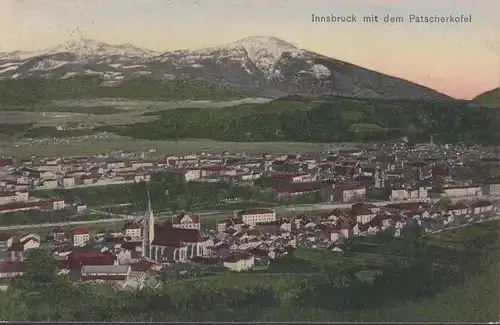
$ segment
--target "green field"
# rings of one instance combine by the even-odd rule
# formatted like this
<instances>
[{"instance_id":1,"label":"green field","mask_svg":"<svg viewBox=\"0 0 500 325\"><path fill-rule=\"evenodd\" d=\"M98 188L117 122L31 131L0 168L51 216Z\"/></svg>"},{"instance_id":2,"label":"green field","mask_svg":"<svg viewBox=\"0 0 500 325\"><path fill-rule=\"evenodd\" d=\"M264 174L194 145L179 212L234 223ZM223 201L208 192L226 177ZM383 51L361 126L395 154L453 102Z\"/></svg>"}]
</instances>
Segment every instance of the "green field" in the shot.
<instances>
[{"instance_id":1,"label":"green field","mask_svg":"<svg viewBox=\"0 0 500 325\"><path fill-rule=\"evenodd\" d=\"M154 157L161 157L170 154L183 154L198 153L203 151L217 152L221 153L225 151L233 152L244 152L256 154L260 153L297 152L297 153L318 152L325 150L327 144L313 143L273 142L222 142L202 139L173 141L134 140L126 139L108 139L104 140L92 139L79 142L74 141L69 143L63 142L46 141L39 143L32 143L22 142L16 145L11 142L0 143L0 155L9 155L21 157L32 155L57 156L85 155L105 153L118 150L122 150L129 153L138 152L143 152L150 149L157 150L149 154Z\"/></svg>"}]
</instances>

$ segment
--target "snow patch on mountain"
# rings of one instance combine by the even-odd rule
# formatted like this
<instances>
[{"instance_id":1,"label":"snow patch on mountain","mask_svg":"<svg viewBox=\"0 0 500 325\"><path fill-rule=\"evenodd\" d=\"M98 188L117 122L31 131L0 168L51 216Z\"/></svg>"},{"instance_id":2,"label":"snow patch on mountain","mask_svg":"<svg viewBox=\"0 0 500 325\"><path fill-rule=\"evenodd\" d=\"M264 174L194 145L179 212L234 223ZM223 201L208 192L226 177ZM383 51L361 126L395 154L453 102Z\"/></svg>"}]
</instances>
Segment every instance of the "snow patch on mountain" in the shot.
<instances>
[{"instance_id":1,"label":"snow patch on mountain","mask_svg":"<svg viewBox=\"0 0 500 325\"><path fill-rule=\"evenodd\" d=\"M41 70L42 71L48 71L56 69L65 65L69 63L68 61L48 60L44 60L36 63L30 70L31 71Z\"/></svg>"},{"instance_id":2,"label":"snow patch on mountain","mask_svg":"<svg viewBox=\"0 0 500 325\"><path fill-rule=\"evenodd\" d=\"M73 72L69 72L65 74L62 78L63 79L67 79L78 75L78 73Z\"/></svg>"},{"instance_id":3,"label":"snow patch on mountain","mask_svg":"<svg viewBox=\"0 0 500 325\"><path fill-rule=\"evenodd\" d=\"M14 71L18 69L18 66L16 65L12 65L14 66L9 66L5 68L1 69L0 70L0 74L2 74L10 71Z\"/></svg>"},{"instance_id":4,"label":"snow patch on mountain","mask_svg":"<svg viewBox=\"0 0 500 325\"><path fill-rule=\"evenodd\" d=\"M315 64L311 67L310 71L315 74L316 77L318 78L322 78L331 76L331 72L326 66L319 64Z\"/></svg>"}]
</instances>

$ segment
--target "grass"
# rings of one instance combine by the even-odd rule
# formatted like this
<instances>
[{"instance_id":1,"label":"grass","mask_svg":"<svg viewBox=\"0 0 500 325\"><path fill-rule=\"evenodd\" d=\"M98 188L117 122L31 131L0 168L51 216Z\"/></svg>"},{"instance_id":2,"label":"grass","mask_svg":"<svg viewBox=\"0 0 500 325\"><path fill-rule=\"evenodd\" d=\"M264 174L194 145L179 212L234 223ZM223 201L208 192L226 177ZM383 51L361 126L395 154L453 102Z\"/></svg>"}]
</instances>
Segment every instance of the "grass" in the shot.
<instances>
[{"instance_id":1,"label":"grass","mask_svg":"<svg viewBox=\"0 0 500 325\"><path fill-rule=\"evenodd\" d=\"M444 246L442 247L457 249L464 249L463 244L467 241L470 236L472 232L480 236L485 236L493 231L498 233L498 229L499 221L496 220L492 221L488 221L456 229L443 231L439 233L435 233L423 239L430 244Z\"/></svg>"},{"instance_id":2,"label":"grass","mask_svg":"<svg viewBox=\"0 0 500 325\"><path fill-rule=\"evenodd\" d=\"M66 156L87 155L107 153L117 150L122 150L129 153L136 152L142 152L152 149L156 149L156 153L151 153L151 156L164 156L168 154L184 154L195 153L204 151L217 152L221 153L225 151L234 152L244 152L256 154L261 154L271 152L295 152L299 153L320 152L326 149L327 144L309 143L271 142L223 142L208 140L157 141L149 140L109 139L92 139L83 141L59 142L50 141L40 142L29 142L15 144L10 142L0 144L0 154L24 157L30 155L57 156Z\"/></svg>"},{"instance_id":3,"label":"grass","mask_svg":"<svg viewBox=\"0 0 500 325\"><path fill-rule=\"evenodd\" d=\"M40 113L45 112L58 112L77 113L86 114L103 115L107 115L120 113L123 111L112 106L77 106L47 105L28 105L30 106L16 107L9 106L6 110L9 111L36 112Z\"/></svg>"}]
</instances>

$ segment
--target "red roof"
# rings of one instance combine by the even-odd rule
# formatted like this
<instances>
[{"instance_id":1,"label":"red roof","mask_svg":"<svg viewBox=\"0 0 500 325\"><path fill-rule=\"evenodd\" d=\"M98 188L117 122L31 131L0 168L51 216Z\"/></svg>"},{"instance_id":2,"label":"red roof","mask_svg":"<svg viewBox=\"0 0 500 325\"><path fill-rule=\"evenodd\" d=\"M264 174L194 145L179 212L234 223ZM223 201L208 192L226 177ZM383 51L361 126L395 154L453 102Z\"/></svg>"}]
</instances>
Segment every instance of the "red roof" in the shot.
<instances>
[{"instance_id":1,"label":"red roof","mask_svg":"<svg viewBox=\"0 0 500 325\"><path fill-rule=\"evenodd\" d=\"M132 230L133 229L139 229L141 228L138 222L134 221L130 221L128 222L124 225L124 229L128 229Z\"/></svg>"},{"instance_id":2,"label":"red roof","mask_svg":"<svg viewBox=\"0 0 500 325\"><path fill-rule=\"evenodd\" d=\"M361 189L365 187L359 184L340 184L342 185L338 185L337 188L343 191L350 190L352 190Z\"/></svg>"},{"instance_id":3,"label":"red roof","mask_svg":"<svg viewBox=\"0 0 500 325\"><path fill-rule=\"evenodd\" d=\"M168 227L166 226L155 225L154 232L154 237L152 245L174 247L182 247L184 243L195 243L204 241L200 233L197 229L188 229Z\"/></svg>"},{"instance_id":4,"label":"red roof","mask_svg":"<svg viewBox=\"0 0 500 325\"><path fill-rule=\"evenodd\" d=\"M73 236L78 235L82 235L89 234L88 230L84 228L76 228L72 230L72 234Z\"/></svg>"},{"instance_id":5,"label":"red roof","mask_svg":"<svg viewBox=\"0 0 500 325\"><path fill-rule=\"evenodd\" d=\"M4 167L13 165L13 159L11 158L0 158L0 167Z\"/></svg>"},{"instance_id":6,"label":"red roof","mask_svg":"<svg viewBox=\"0 0 500 325\"><path fill-rule=\"evenodd\" d=\"M200 223L199 216L200 215L190 215L190 216L185 213L181 213L173 218L172 223L178 225L176 224L180 224L182 219L186 216L190 217L193 223Z\"/></svg>"},{"instance_id":7,"label":"red roof","mask_svg":"<svg viewBox=\"0 0 500 325\"><path fill-rule=\"evenodd\" d=\"M286 179L303 176L308 175L305 173L273 173L266 177L267 178Z\"/></svg>"},{"instance_id":8,"label":"red roof","mask_svg":"<svg viewBox=\"0 0 500 325\"><path fill-rule=\"evenodd\" d=\"M254 208L252 209L248 209L238 212L238 215L246 215L263 214L267 214L274 213L274 211L270 209L266 208Z\"/></svg>"},{"instance_id":9,"label":"red roof","mask_svg":"<svg viewBox=\"0 0 500 325\"><path fill-rule=\"evenodd\" d=\"M491 202L487 201L477 201L473 203L472 204L471 206L475 208L478 207L484 207L491 206L492 204Z\"/></svg>"},{"instance_id":10,"label":"red roof","mask_svg":"<svg viewBox=\"0 0 500 325\"><path fill-rule=\"evenodd\" d=\"M18 261L0 261L0 273L13 273L24 272L26 267L27 266L23 263Z\"/></svg>"},{"instance_id":11,"label":"red roof","mask_svg":"<svg viewBox=\"0 0 500 325\"><path fill-rule=\"evenodd\" d=\"M326 182L322 181L315 181L313 182L291 183L283 183L275 185L275 190L280 193L296 193L313 191L317 191L332 186Z\"/></svg>"},{"instance_id":12,"label":"red roof","mask_svg":"<svg viewBox=\"0 0 500 325\"><path fill-rule=\"evenodd\" d=\"M140 261L140 262L129 264L131 271L144 272L148 271L150 270L153 263L146 261Z\"/></svg>"},{"instance_id":13,"label":"red roof","mask_svg":"<svg viewBox=\"0 0 500 325\"><path fill-rule=\"evenodd\" d=\"M448 210L459 210L468 209L468 207L465 203L461 202L457 202L457 203L453 205L449 205L448 208Z\"/></svg>"},{"instance_id":14,"label":"red roof","mask_svg":"<svg viewBox=\"0 0 500 325\"><path fill-rule=\"evenodd\" d=\"M58 266L63 269L81 269L82 266L89 265L113 265L117 258L115 255L109 252L96 252L74 251L69 254L67 260L58 261Z\"/></svg>"},{"instance_id":15,"label":"red roof","mask_svg":"<svg viewBox=\"0 0 500 325\"><path fill-rule=\"evenodd\" d=\"M231 169L223 166L209 166L211 167L206 167L202 168L203 171L220 172L224 171L228 171Z\"/></svg>"}]
</instances>

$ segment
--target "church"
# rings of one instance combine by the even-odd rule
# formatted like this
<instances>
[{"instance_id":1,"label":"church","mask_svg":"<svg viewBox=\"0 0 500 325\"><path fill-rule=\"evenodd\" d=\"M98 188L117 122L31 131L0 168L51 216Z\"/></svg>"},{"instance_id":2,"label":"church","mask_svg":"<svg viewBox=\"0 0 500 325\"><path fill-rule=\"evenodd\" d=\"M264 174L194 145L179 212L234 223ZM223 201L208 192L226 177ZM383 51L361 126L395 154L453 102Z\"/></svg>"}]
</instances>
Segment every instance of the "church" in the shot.
<instances>
[{"instance_id":1,"label":"church","mask_svg":"<svg viewBox=\"0 0 500 325\"><path fill-rule=\"evenodd\" d=\"M143 221L142 226L143 231L142 238L142 257L160 263L167 263L184 262L192 258L207 255L207 238L202 237L198 229L188 229L169 226L156 225L154 215L151 209L151 204L148 191L148 212Z\"/></svg>"}]
</instances>

